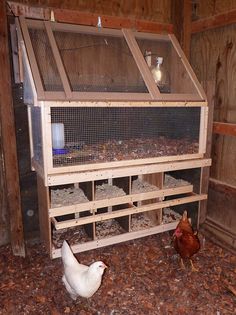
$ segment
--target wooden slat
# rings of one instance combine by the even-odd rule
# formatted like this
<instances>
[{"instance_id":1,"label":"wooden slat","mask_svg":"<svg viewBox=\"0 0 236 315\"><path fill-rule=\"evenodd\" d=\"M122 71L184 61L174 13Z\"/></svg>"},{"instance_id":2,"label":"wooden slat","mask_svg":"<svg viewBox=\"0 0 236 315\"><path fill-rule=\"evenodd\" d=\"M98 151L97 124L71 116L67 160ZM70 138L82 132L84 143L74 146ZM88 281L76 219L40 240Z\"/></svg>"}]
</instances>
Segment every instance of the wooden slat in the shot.
<instances>
[{"instance_id":1,"label":"wooden slat","mask_svg":"<svg viewBox=\"0 0 236 315\"><path fill-rule=\"evenodd\" d=\"M44 22L49 42L50 43L54 59L56 63L59 75L62 82L66 97L68 98L66 99L71 99L71 89L67 76L61 57L60 53L57 46L56 41L51 28L51 24L48 20Z\"/></svg>"},{"instance_id":2,"label":"wooden slat","mask_svg":"<svg viewBox=\"0 0 236 315\"><path fill-rule=\"evenodd\" d=\"M178 161L162 163L146 165L133 166L118 168L114 168L102 170L94 171L91 170L83 173L79 172L71 173L67 173L67 175L62 174L48 175L47 181L47 185L52 186L78 182L96 180L100 180L108 178L130 176L147 174L161 172L177 170L195 168L210 166L211 164L211 159L202 159L184 161Z\"/></svg>"},{"instance_id":3,"label":"wooden slat","mask_svg":"<svg viewBox=\"0 0 236 315\"><path fill-rule=\"evenodd\" d=\"M202 32L207 30L212 29L219 27L221 27L232 24L236 23L236 9L234 9L234 10L220 14L204 19L202 19L192 22L191 32L194 33Z\"/></svg>"},{"instance_id":4,"label":"wooden slat","mask_svg":"<svg viewBox=\"0 0 236 315\"><path fill-rule=\"evenodd\" d=\"M208 117L208 107L202 107L201 110L200 122L199 135L199 153L203 153L203 155L206 151L206 143L207 135Z\"/></svg>"},{"instance_id":5,"label":"wooden slat","mask_svg":"<svg viewBox=\"0 0 236 315\"><path fill-rule=\"evenodd\" d=\"M129 203L146 200L154 198L164 197L169 196L186 193L189 193L193 191L193 185L187 185L185 186L172 188L164 189L148 192L136 194L132 194L124 196L94 201L82 203L74 205L54 208L49 209L49 216L52 217L62 215L66 215L68 214L81 212L89 210L93 210L99 208L107 207L122 204Z\"/></svg>"},{"instance_id":6,"label":"wooden slat","mask_svg":"<svg viewBox=\"0 0 236 315\"><path fill-rule=\"evenodd\" d=\"M109 212L81 218L58 222L56 223L55 228L57 229L70 228L68 227L78 226L91 223L94 222L98 222L106 220L125 216L130 215L136 213L140 213L155 210L160 208L169 207L182 204L195 202L201 200L207 199L207 195L203 194L202 195L192 194L191 196L175 199L150 204L137 207L123 209L112 212Z\"/></svg>"},{"instance_id":7,"label":"wooden slat","mask_svg":"<svg viewBox=\"0 0 236 315\"><path fill-rule=\"evenodd\" d=\"M46 101L45 100L44 105L50 107L105 107L206 107L208 102L204 101L167 101L169 102L163 101L155 101L151 100L147 101L135 101L131 100L126 102L118 101L93 101L89 100L91 101L70 101L72 102L64 101Z\"/></svg>"},{"instance_id":8,"label":"wooden slat","mask_svg":"<svg viewBox=\"0 0 236 315\"><path fill-rule=\"evenodd\" d=\"M153 99L161 99L161 94L158 89L153 78L151 73L145 61L137 43L133 34L131 30L126 29L122 29L122 31L129 47L135 60L141 74L145 83L150 94Z\"/></svg>"},{"instance_id":9,"label":"wooden slat","mask_svg":"<svg viewBox=\"0 0 236 315\"><path fill-rule=\"evenodd\" d=\"M6 5L5 1L0 1L0 70L0 118L1 132L2 136L1 138L3 150L4 162L5 182L7 194L8 206L10 222L10 236L13 253L20 256L25 256L25 250L23 228L21 208L21 203L19 183L19 179L17 155L16 140L15 131L14 116L11 83L11 76L9 56L7 19L6 10Z\"/></svg>"},{"instance_id":10,"label":"wooden slat","mask_svg":"<svg viewBox=\"0 0 236 315\"><path fill-rule=\"evenodd\" d=\"M24 19L21 15L20 17L20 23L22 31L22 33L26 47L29 60L32 71L32 74L34 78L34 83L37 90L37 96L39 99L43 99L45 98L43 85L42 82L39 70L36 59L31 41L26 22L25 17Z\"/></svg>"},{"instance_id":11,"label":"wooden slat","mask_svg":"<svg viewBox=\"0 0 236 315\"><path fill-rule=\"evenodd\" d=\"M206 86L205 87L207 92L208 106L208 117L207 126L206 147L206 152L204 156L206 158L211 158L212 136L213 114L214 110L215 90L215 81L208 81L210 82L206 82ZM200 193L208 193L209 180L210 172L210 166L202 168L201 167L200 188ZM204 200L199 203L199 205L198 226L204 223L207 213L207 200Z\"/></svg>"},{"instance_id":12,"label":"wooden slat","mask_svg":"<svg viewBox=\"0 0 236 315\"><path fill-rule=\"evenodd\" d=\"M48 172L49 169L53 167L52 156L52 141L51 120L51 111L49 107L45 107L42 103L41 110L41 124L42 142L42 146L41 148L43 161L39 161L43 167L44 176L44 180L47 176Z\"/></svg>"},{"instance_id":13,"label":"wooden slat","mask_svg":"<svg viewBox=\"0 0 236 315\"><path fill-rule=\"evenodd\" d=\"M67 99L64 92L56 91L52 92L46 91L44 97L40 98L41 97L37 98L40 100L53 101L71 101L69 100L78 101L82 101L80 100L89 101L94 101L98 100L103 101L114 101L118 100L129 101L151 101L152 99L149 93L130 93L108 92L72 92L71 97L71 99Z\"/></svg>"},{"instance_id":14,"label":"wooden slat","mask_svg":"<svg viewBox=\"0 0 236 315\"><path fill-rule=\"evenodd\" d=\"M99 239L95 241L90 241L85 243L81 243L74 245L71 246L73 252L75 253L87 251L93 249L102 247L114 244L147 236L168 231L175 229L179 221L175 221L170 223L160 225L146 229L138 231L135 231L114 236L102 239ZM61 248L57 249L53 248L55 249L52 249L52 255L51 253L52 258L56 258L61 257Z\"/></svg>"},{"instance_id":15,"label":"wooden slat","mask_svg":"<svg viewBox=\"0 0 236 315\"><path fill-rule=\"evenodd\" d=\"M85 25L97 26L99 15L101 18L102 26L106 28L112 28L116 29L127 28L136 29L137 31L157 33L173 33L173 28L172 24L168 24L142 20L112 16L102 15L69 10L65 9L53 9L56 21L61 22L67 23L71 23Z\"/></svg>"},{"instance_id":16,"label":"wooden slat","mask_svg":"<svg viewBox=\"0 0 236 315\"><path fill-rule=\"evenodd\" d=\"M73 174L67 174L71 173L81 171L93 171L94 169L98 170L107 169L107 165L110 168L131 167L137 165L135 166L140 166L145 169L148 165L156 163L162 163L167 162L172 163L177 161L188 160L192 160L200 158L204 158L202 153L198 153L194 154L187 154L171 156L167 156L152 158L147 158L131 160L126 160L114 162L105 163L85 164L77 165L73 166L53 167L51 162L53 157L49 157L50 160L48 166L48 173L47 173L50 178L54 174L59 174L63 176L66 172L69 179L68 175L73 175ZM51 150L47 155L52 155ZM49 127L48 130L49 132Z\"/></svg>"},{"instance_id":17,"label":"wooden slat","mask_svg":"<svg viewBox=\"0 0 236 315\"><path fill-rule=\"evenodd\" d=\"M215 122L213 124L213 133L218 134L226 135L231 136L236 136L236 124L229 123Z\"/></svg>"}]
</instances>

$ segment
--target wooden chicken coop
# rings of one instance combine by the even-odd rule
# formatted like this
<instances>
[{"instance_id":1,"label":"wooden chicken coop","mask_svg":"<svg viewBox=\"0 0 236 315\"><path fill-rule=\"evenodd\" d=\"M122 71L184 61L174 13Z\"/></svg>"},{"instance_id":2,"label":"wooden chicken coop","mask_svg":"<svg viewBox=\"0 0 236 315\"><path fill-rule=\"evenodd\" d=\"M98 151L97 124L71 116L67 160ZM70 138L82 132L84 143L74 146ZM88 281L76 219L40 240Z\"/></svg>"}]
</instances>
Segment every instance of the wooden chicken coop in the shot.
<instances>
[{"instance_id":1,"label":"wooden chicken coop","mask_svg":"<svg viewBox=\"0 0 236 315\"><path fill-rule=\"evenodd\" d=\"M181 214L174 208L182 205L197 204L194 216L197 226L202 202L208 196L202 191L201 176L204 167L210 166L211 160L204 157L206 145L208 110L205 94L181 49L174 35L158 35L132 31L128 29L117 30L105 28L91 27L21 18L18 23L18 36L22 54L24 78L24 101L28 108L32 167L37 173L40 225L41 236L51 257L59 257L62 242L65 238L70 241L74 252L80 252L174 229ZM191 182L191 174L186 181L181 174L191 173L196 169L200 174L195 182Z\"/></svg>"}]
</instances>

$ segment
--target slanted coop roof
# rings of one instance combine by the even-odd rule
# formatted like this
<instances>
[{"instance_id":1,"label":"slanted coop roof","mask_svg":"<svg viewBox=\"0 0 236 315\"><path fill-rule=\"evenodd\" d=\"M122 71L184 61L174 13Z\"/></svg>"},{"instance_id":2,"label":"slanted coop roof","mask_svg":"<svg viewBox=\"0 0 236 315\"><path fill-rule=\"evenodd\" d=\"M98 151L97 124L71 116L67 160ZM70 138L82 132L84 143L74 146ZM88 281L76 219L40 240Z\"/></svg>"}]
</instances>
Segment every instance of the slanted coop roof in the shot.
<instances>
[{"instance_id":1,"label":"slanted coop roof","mask_svg":"<svg viewBox=\"0 0 236 315\"><path fill-rule=\"evenodd\" d=\"M25 103L34 103L34 94L38 101L133 101L202 101L206 99L205 94L181 49L174 35L160 35L137 32L127 29L118 30L65 24L56 22L32 20L21 17L20 21L25 71L24 77L25 93Z\"/></svg>"}]
</instances>

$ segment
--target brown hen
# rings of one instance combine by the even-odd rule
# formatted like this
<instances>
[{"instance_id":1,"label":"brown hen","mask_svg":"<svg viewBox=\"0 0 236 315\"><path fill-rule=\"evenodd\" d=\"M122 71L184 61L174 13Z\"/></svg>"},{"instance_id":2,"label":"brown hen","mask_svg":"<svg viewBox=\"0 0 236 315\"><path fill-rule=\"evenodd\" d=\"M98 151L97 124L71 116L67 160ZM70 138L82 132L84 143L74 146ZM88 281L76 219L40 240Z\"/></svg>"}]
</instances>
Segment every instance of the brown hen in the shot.
<instances>
[{"instance_id":1,"label":"brown hen","mask_svg":"<svg viewBox=\"0 0 236 315\"><path fill-rule=\"evenodd\" d=\"M190 221L187 216L187 211L184 211L183 215L180 221L177 226L175 231L173 235L174 239L174 247L178 254L180 255L181 259L181 268L185 268L184 264L183 259L189 259L191 264L192 270L193 271L198 271L194 266L191 257L199 251L200 247L200 242L196 232L194 232Z\"/></svg>"}]
</instances>

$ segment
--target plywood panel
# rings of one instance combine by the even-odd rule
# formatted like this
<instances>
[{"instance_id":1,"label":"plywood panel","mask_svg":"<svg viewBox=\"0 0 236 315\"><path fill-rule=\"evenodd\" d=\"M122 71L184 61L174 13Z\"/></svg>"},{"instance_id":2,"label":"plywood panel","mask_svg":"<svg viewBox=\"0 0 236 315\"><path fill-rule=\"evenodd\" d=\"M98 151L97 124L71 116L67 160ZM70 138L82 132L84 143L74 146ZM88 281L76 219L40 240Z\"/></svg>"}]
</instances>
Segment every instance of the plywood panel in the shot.
<instances>
[{"instance_id":1,"label":"plywood panel","mask_svg":"<svg viewBox=\"0 0 236 315\"><path fill-rule=\"evenodd\" d=\"M99 13L105 15L121 16L135 18L151 20L166 23L170 23L171 18L170 13L171 0L161 0L157 1L153 0L143 0L145 1L137 0L102 0L104 1L84 0L71 1L63 0L62 1L56 0L46 0L42 1L38 0L20 0L16 2L28 5L35 6L40 6L56 8L62 8L66 9L79 10L84 12L95 13Z\"/></svg>"},{"instance_id":2,"label":"plywood panel","mask_svg":"<svg viewBox=\"0 0 236 315\"><path fill-rule=\"evenodd\" d=\"M235 70L236 62L236 48L234 43L236 42L236 26L232 25L224 28L209 31L193 36L192 47L196 54L192 57L194 66L201 81L213 80L215 75L215 99L214 120L217 121L235 123L236 121L236 97L235 84L236 74ZM232 137L228 137L217 135L215 135L213 141L213 165L211 171L211 176L230 184L236 184L236 172L232 165L235 165L236 145L236 139ZM202 59L202 63L198 61Z\"/></svg>"},{"instance_id":3,"label":"plywood panel","mask_svg":"<svg viewBox=\"0 0 236 315\"><path fill-rule=\"evenodd\" d=\"M194 68L200 81L203 82L203 86L207 88L207 82L210 81L214 82L215 91L214 102L214 121L234 123L236 122L236 92L235 87L236 73L235 69L236 65L236 49L235 45L236 41L236 25L229 26L207 31L194 35L192 39L192 54L191 56L193 68ZM212 177L225 182L229 184L236 185L236 171L234 165L235 165L236 147L236 138L228 136L215 135L213 139L213 146L212 150L213 164L211 170L211 175Z\"/></svg>"},{"instance_id":4,"label":"plywood panel","mask_svg":"<svg viewBox=\"0 0 236 315\"><path fill-rule=\"evenodd\" d=\"M199 19L205 18L226 12L231 10L236 9L236 1L234 0L197 0L199 1L194 1L193 8L193 16L194 20Z\"/></svg>"},{"instance_id":5,"label":"plywood panel","mask_svg":"<svg viewBox=\"0 0 236 315\"><path fill-rule=\"evenodd\" d=\"M222 181L228 184L236 186L236 166L235 168L236 162L236 137L220 135L216 134L217 135L213 135L212 158L211 177Z\"/></svg>"},{"instance_id":6,"label":"plywood panel","mask_svg":"<svg viewBox=\"0 0 236 315\"><path fill-rule=\"evenodd\" d=\"M236 188L225 184L219 181L214 180L210 180L209 191L209 195L208 199L209 207L208 215L211 219L225 227L225 230L228 230L230 232L235 233L236 219L236 215L235 211L231 211L231 209L236 209Z\"/></svg>"}]
</instances>

